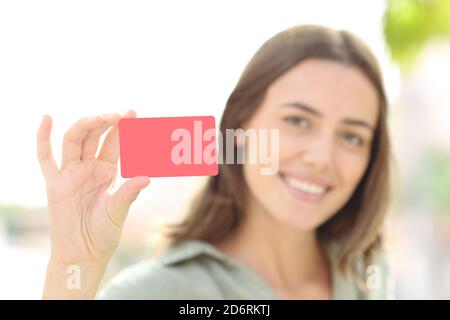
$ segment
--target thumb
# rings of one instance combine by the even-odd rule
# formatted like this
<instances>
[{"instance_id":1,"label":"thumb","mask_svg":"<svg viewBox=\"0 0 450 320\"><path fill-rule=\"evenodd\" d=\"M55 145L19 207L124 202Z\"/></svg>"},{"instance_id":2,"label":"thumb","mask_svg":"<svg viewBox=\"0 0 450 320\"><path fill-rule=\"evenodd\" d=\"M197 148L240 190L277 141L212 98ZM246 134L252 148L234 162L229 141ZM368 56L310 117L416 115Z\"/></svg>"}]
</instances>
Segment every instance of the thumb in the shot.
<instances>
[{"instance_id":1,"label":"thumb","mask_svg":"<svg viewBox=\"0 0 450 320\"><path fill-rule=\"evenodd\" d=\"M107 209L113 222L121 226L123 223L128 213L129 209L131 205L136 199L139 194L150 182L149 178L145 176L140 176L129 179L122 184L117 191L110 196L107 206Z\"/></svg>"}]
</instances>

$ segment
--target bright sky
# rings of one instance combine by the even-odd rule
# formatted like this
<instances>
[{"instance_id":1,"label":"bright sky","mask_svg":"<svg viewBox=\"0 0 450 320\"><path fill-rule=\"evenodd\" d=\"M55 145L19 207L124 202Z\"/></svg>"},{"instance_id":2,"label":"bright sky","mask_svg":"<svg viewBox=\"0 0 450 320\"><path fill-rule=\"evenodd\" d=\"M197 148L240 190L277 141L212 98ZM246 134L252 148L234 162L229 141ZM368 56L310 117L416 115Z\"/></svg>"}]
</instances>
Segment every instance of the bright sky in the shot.
<instances>
[{"instance_id":1,"label":"bright sky","mask_svg":"<svg viewBox=\"0 0 450 320\"><path fill-rule=\"evenodd\" d=\"M387 89L391 99L398 93L398 73L387 61L381 36L381 19L385 1L316 1L195 1L83 1L0 1L0 146L2 152L0 170L0 202L17 203L28 206L45 205L46 199L44 183L35 154L35 133L44 112L54 117L53 146L56 159L60 160L62 137L66 129L80 117L112 112L123 112L132 106L143 117L159 116L214 115L218 120L226 100L247 62L264 41L281 30L300 23L313 23L348 29L360 35L368 43L380 60L385 74ZM161 179L152 185L154 190L164 183Z\"/></svg>"}]
</instances>

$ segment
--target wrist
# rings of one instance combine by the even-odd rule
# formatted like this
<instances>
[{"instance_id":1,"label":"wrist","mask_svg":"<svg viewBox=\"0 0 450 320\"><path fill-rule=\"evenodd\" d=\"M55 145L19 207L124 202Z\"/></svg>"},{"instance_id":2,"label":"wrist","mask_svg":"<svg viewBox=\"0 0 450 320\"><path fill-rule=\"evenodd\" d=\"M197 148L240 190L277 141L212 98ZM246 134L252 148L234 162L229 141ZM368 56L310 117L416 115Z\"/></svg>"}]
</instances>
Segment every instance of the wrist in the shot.
<instances>
[{"instance_id":1,"label":"wrist","mask_svg":"<svg viewBox=\"0 0 450 320\"><path fill-rule=\"evenodd\" d=\"M109 263L109 259L62 259L58 257L52 256L51 256L48 262L48 267L52 267L61 268L67 267L75 265L86 268L91 269L99 269L106 268Z\"/></svg>"},{"instance_id":2,"label":"wrist","mask_svg":"<svg viewBox=\"0 0 450 320\"><path fill-rule=\"evenodd\" d=\"M47 271L43 299L91 299L95 298L96 293L105 273L109 261L96 261L86 260L69 262L51 258L47 266Z\"/></svg>"}]
</instances>

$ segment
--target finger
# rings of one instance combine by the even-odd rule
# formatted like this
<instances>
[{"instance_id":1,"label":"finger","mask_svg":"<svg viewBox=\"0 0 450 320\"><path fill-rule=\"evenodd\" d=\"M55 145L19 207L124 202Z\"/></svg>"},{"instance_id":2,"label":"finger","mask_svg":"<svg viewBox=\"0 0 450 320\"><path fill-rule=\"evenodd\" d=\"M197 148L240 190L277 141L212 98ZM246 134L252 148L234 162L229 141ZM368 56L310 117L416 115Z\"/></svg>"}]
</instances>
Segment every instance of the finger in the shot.
<instances>
[{"instance_id":1,"label":"finger","mask_svg":"<svg viewBox=\"0 0 450 320\"><path fill-rule=\"evenodd\" d=\"M69 162L81 160L82 142L93 128L95 128L102 124L103 120L104 119L100 116L96 117L84 118L78 121L70 128L68 130L64 136L63 146L62 151L62 161L61 168L65 167Z\"/></svg>"},{"instance_id":2,"label":"finger","mask_svg":"<svg viewBox=\"0 0 450 320\"><path fill-rule=\"evenodd\" d=\"M98 158L100 160L114 164L116 164L118 160L120 151L119 144L119 131L118 124L115 124L105 138L100 151ZM130 110L124 114L121 118L135 118L137 113L133 110Z\"/></svg>"},{"instance_id":3,"label":"finger","mask_svg":"<svg viewBox=\"0 0 450 320\"><path fill-rule=\"evenodd\" d=\"M107 207L108 214L113 223L117 225L122 226L128 213L129 209L131 205L136 199L140 192L150 183L150 179L145 176L140 176L129 179L123 183L120 187L116 192L112 194L108 200Z\"/></svg>"},{"instance_id":4,"label":"finger","mask_svg":"<svg viewBox=\"0 0 450 320\"><path fill-rule=\"evenodd\" d=\"M52 154L51 140L52 118L48 115L44 115L39 127L37 134L37 155L43 175L47 181L52 178L58 174L58 169Z\"/></svg>"},{"instance_id":5,"label":"finger","mask_svg":"<svg viewBox=\"0 0 450 320\"><path fill-rule=\"evenodd\" d=\"M109 190L113 190L115 188L115 184L117 180L118 172L117 168L114 172L114 173L109 184Z\"/></svg>"},{"instance_id":6,"label":"finger","mask_svg":"<svg viewBox=\"0 0 450 320\"><path fill-rule=\"evenodd\" d=\"M99 141L101 136L105 131L118 122L121 117L119 114L109 114L107 115L103 115L103 124L97 128L91 130L87 136L83 141L82 145L82 149L81 160L90 160L95 159L96 154L98 147Z\"/></svg>"}]
</instances>

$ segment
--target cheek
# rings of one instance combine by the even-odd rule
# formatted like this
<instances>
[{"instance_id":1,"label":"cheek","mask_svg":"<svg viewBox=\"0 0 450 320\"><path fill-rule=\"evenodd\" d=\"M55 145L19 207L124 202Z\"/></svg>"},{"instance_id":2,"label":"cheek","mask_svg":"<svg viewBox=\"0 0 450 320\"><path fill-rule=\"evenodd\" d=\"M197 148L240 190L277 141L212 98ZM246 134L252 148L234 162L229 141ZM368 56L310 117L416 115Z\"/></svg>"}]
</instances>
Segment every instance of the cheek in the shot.
<instances>
[{"instance_id":1,"label":"cheek","mask_svg":"<svg viewBox=\"0 0 450 320\"><path fill-rule=\"evenodd\" d=\"M344 190L348 190L352 192L356 187L362 178L367 168L369 157L368 153L354 154L350 154L344 153L339 156L337 160L337 172L339 179L339 181Z\"/></svg>"},{"instance_id":2,"label":"cheek","mask_svg":"<svg viewBox=\"0 0 450 320\"><path fill-rule=\"evenodd\" d=\"M265 175L261 174L261 166L259 165L243 164L243 176L250 193L251 201L257 200L256 201L257 206L270 214L282 212L284 210L280 196L281 188L278 175Z\"/></svg>"},{"instance_id":3,"label":"cheek","mask_svg":"<svg viewBox=\"0 0 450 320\"><path fill-rule=\"evenodd\" d=\"M268 183L263 179L268 176L263 176L259 174L259 169L257 166L244 164L243 167L243 172L244 180L249 192L250 202L255 203L254 200L260 206L270 210L271 209L266 207L268 203L270 208L270 202L267 196L266 197L263 195L270 195L274 193L270 191L270 183Z\"/></svg>"},{"instance_id":4,"label":"cheek","mask_svg":"<svg viewBox=\"0 0 450 320\"><path fill-rule=\"evenodd\" d=\"M254 189L260 186L261 178L258 168L254 165L243 164L243 170L244 178L246 182L250 189Z\"/></svg>"},{"instance_id":5,"label":"cheek","mask_svg":"<svg viewBox=\"0 0 450 320\"><path fill-rule=\"evenodd\" d=\"M291 134L281 130L279 132L279 159L280 163L286 162L293 158L297 157L299 153L303 151L305 145L310 142L307 137L297 134Z\"/></svg>"}]
</instances>

